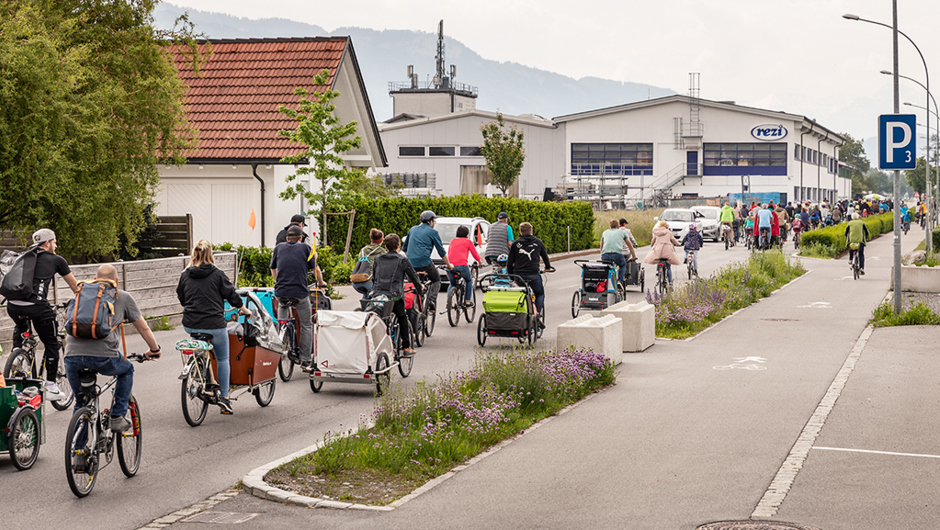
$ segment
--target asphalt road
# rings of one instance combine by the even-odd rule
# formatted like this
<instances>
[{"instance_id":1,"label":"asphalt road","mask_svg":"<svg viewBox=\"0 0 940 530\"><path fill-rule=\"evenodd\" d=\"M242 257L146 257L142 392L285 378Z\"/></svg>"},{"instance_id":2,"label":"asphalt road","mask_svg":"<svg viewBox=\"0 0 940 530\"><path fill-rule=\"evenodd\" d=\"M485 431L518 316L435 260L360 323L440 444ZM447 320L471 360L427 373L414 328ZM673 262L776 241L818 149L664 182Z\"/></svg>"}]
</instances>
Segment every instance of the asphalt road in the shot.
<instances>
[{"instance_id":1,"label":"asphalt road","mask_svg":"<svg viewBox=\"0 0 940 530\"><path fill-rule=\"evenodd\" d=\"M325 384L321 393L314 395L298 371L289 383L279 383L272 404L266 408L259 407L252 396L246 394L234 403L235 415L224 417L212 407L204 424L196 428L187 426L180 411L179 357L173 354L172 345L187 334L180 329L156 334L165 351L163 360L136 366L134 393L141 405L145 439L141 468L137 477L126 479L115 462L101 471L94 492L86 499L75 499L66 484L64 465L64 436L70 414L46 408L46 439L35 468L18 473L7 458L0 457L0 495L7 509L3 525L9 528L58 524L61 520L77 526L103 525L109 528L136 528L230 487L253 468L316 443L327 432L350 428L371 412L374 402L372 386L345 384ZM417 353L413 374L405 381L395 375L394 381L409 384L425 379L433 383L435 375L469 368L476 350L476 324L449 328L445 316L439 314L435 333ZM549 276L546 302L548 326L542 345L551 345L557 324L570 318L570 299L579 282L579 268L569 259L556 262L557 272ZM746 258L747 250L740 246L727 251L717 244L707 242L698 260L703 277L730 262ZM342 289L351 295L334 303L335 309L350 309L358 305L357 297L349 288ZM785 419L798 429L807 418L797 413ZM145 349L137 336L129 337L129 349L136 352ZM628 300L636 302L645 297L634 288L628 294ZM668 370L669 359L658 359L656 370ZM646 266L648 288L656 269ZM690 387L696 386L694 373L683 382ZM499 342L510 346L514 341L502 338ZM734 416L730 409L716 412ZM440 294L439 305L444 306L444 293Z\"/></svg>"}]
</instances>

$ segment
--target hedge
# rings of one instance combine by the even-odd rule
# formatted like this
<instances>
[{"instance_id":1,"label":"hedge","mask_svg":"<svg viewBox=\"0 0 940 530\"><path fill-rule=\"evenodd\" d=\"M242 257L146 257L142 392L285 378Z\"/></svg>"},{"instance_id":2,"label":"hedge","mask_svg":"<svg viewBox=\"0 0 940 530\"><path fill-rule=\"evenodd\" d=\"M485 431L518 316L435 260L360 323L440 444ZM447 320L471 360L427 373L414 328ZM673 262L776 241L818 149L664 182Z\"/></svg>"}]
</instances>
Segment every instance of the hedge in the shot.
<instances>
[{"instance_id":1,"label":"hedge","mask_svg":"<svg viewBox=\"0 0 940 530\"><path fill-rule=\"evenodd\" d=\"M940 225L939 225L933 229L932 234L932 247L935 252L940 248Z\"/></svg>"},{"instance_id":2,"label":"hedge","mask_svg":"<svg viewBox=\"0 0 940 530\"><path fill-rule=\"evenodd\" d=\"M495 222L499 213L505 210L509 215L514 234L518 237L518 227L521 222L528 222L533 225L534 235L543 241L549 253L565 252L568 248L568 227L571 231L571 250L592 249L594 217L591 205L585 202L548 202L511 198L488 198L474 195L450 197L413 199L398 198L390 199L364 199L352 201L352 206L356 211L350 251L352 255L369 243L369 233L372 228L378 228L387 234L394 233L404 237L412 227L418 224L420 213L425 210L432 210L440 217L481 217L491 222ZM327 234L329 244L340 256L344 250L348 224L347 218L343 216L329 216Z\"/></svg>"},{"instance_id":3,"label":"hedge","mask_svg":"<svg viewBox=\"0 0 940 530\"><path fill-rule=\"evenodd\" d=\"M801 242L801 246L809 246L814 245L831 247L835 249L840 253L846 249L845 233L846 223L833 226L809 231L802 234ZM873 216L862 219L868 227L871 237L874 238L882 234L893 230L893 212L886 213Z\"/></svg>"}]
</instances>

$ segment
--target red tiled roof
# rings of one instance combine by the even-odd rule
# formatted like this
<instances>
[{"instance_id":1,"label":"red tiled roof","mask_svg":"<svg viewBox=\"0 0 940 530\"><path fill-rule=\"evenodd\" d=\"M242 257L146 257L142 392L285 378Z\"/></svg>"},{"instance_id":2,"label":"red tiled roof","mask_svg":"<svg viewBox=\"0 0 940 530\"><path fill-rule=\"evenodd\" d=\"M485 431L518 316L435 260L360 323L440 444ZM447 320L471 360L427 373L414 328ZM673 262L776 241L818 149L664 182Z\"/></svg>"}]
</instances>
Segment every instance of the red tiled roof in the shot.
<instances>
[{"instance_id":1,"label":"red tiled roof","mask_svg":"<svg viewBox=\"0 0 940 530\"><path fill-rule=\"evenodd\" d=\"M328 87L332 84L347 45L348 37L320 37L312 38L211 40L211 56L201 65L199 75L194 74L192 65L177 46L169 48L182 82L189 87L185 100L187 118L198 131L198 148L186 154L190 160L271 160L302 152L303 148L277 136L278 130L295 128L297 123L276 110L280 104L296 108L300 98L292 93L296 87L303 86L310 92L323 92L326 87L313 85L313 77L326 68L329 72ZM205 44L199 44L200 52L205 51Z\"/></svg>"}]
</instances>

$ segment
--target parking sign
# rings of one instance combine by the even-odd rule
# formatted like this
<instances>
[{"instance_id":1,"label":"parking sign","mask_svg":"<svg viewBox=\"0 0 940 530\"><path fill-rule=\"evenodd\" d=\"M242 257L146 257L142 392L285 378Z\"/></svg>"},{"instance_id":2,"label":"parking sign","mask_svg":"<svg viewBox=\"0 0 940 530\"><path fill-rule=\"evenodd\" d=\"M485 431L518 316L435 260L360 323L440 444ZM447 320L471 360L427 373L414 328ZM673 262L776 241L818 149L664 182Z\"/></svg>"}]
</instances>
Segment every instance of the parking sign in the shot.
<instances>
[{"instance_id":1,"label":"parking sign","mask_svg":"<svg viewBox=\"0 0 940 530\"><path fill-rule=\"evenodd\" d=\"M879 168L883 170L906 170L915 169L917 164L916 145L916 115L910 114L889 114L879 116Z\"/></svg>"}]
</instances>

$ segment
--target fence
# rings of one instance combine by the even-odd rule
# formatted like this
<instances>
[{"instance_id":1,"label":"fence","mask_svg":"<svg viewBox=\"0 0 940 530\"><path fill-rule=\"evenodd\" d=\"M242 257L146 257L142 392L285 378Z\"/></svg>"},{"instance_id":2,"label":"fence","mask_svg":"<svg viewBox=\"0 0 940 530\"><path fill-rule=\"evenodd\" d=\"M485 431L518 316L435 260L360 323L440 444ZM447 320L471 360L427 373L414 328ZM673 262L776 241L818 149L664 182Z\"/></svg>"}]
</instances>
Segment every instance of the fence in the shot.
<instances>
[{"instance_id":1,"label":"fence","mask_svg":"<svg viewBox=\"0 0 940 530\"><path fill-rule=\"evenodd\" d=\"M182 309L176 297L176 289L181 272L188 266L189 256L111 263L117 268L120 288L131 293L137 303L142 315L146 317L160 317L181 313ZM9 352L14 326L12 321L7 315L5 305L0 310L0 343L6 352ZM234 283L237 266L236 253L215 253L216 266L223 270ZM73 295L65 281L56 275L54 289L50 289L50 302L54 304L70 300ZM76 279L80 281L93 278L100 264L70 266L71 270Z\"/></svg>"}]
</instances>

